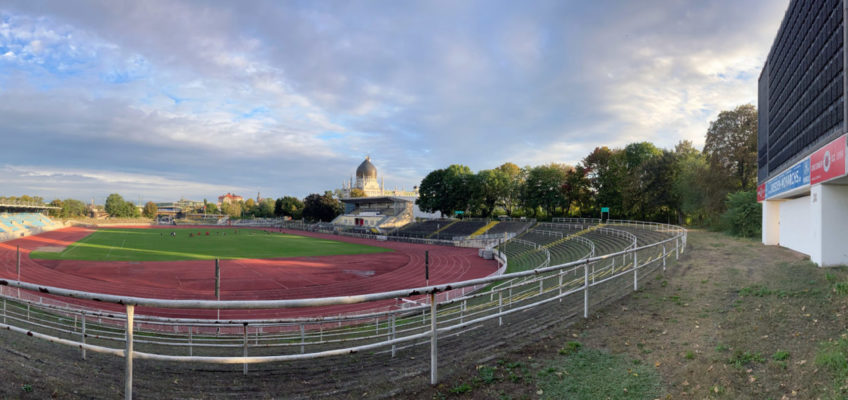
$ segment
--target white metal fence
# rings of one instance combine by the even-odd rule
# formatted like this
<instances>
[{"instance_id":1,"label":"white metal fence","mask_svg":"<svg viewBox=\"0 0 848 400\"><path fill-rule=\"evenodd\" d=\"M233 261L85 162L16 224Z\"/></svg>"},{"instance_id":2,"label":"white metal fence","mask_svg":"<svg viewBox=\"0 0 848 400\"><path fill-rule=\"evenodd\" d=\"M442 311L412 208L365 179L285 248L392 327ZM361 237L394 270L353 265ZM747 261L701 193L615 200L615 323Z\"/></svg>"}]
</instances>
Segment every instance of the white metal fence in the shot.
<instances>
[{"instance_id":1,"label":"white metal fence","mask_svg":"<svg viewBox=\"0 0 848 400\"><path fill-rule=\"evenodd\" d=\"M500 325L505 317L556 301L582 304L583 316L588 318L593 288L613 280L628 279L632 274L633 290L638 290L640 274L666 266L668 257L677 258L686 246L686 231L680 227L662 224L615 221L617 225L667 234L667 239L639 247L629 246L625 251L588 257L574 262L459 282L363 295L291 300L229 301L151 299L83 292L11 280L0 280L0 297L2 301L2 321L0 327L48 341L80 348L82 358L88 350L125 357L125 397L131 399L133 359L222 364L243 364L243 373L248 373L248 364L310 359L386 348L393 356L399 347L414 345L425 339L430 345L431 384L438 381L439 336L459 334L469 327L494 320ZM362 303L371 303L375 306L366 312L302 318L218 320L157 317L136 312L137 307L158 309L223 310L285 309ZM493 249L501 265L499 272L505 271L509 261L506 255ZM80 300L95 301L113 309L81 305ZM613 293L613 298L624 296L627 291Z\"/></svg>"}]
</instances>

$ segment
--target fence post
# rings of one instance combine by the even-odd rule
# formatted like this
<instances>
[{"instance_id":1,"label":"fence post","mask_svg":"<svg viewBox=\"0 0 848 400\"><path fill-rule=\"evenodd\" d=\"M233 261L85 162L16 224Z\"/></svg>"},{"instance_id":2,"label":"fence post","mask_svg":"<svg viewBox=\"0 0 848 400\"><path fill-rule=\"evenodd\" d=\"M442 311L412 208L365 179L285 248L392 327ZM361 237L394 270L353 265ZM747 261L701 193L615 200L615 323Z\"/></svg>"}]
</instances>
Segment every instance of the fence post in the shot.
<instances>
[{"instance_id":1,"label":"fence post","mask_svg":"<svg viewBox=\"0 0 848 400\"><path fill-rule=\"evenodd\" d=\"M20 245L16 246L16 263L17 281L20 282L21 280L21 273L20 252ZM20 299L20 289L18 286L17 290L17 294L19 299Z\"/></svg>"},{"instance_id":2,"label":"fence post","mask_svg":"<svg viewBox=\"0 0 848 400\"><path fill-rule=\"evenodd\" d=\"M134 305L130 304L126 304L126 328L125 367L125 400L132 400L132 388L133 366L133 341L134 319Z\"/></svg>"},{"instance_id":3,"label":"fence post","mask_svg":"<svg viewBox=\"0 0 848 400\"><path fill-rule=\"evenodd\" d=\"M588 300L589 302L588 295L589 284L588 275L588 261L584 266L584 318L588 318Z\"/></svg>"},{"instance_id":4,"label":"fence post","mask_svg":"<svg viewBox=\"0 0 848 400\"><path fill-rule=\"evenodd\" d=\"M301 344L301 348L300 350L301 354L304 354L305 350L305 331L304 324L300 324Z\"/></svg>"},{"instance_id":5,"label":"fence post","mask_svg":"<svg viewBox=\"0 0 848 400\"><path fill-rule=\"evenodd\" d=\"M502 295L502 291L499 291L499 302L498 300L499 308L499 326L502 326L502 316L503 308Z\"/></svg>"},{"instance_id":6,"label":"fence post","mask_svg":"<svg viewBox=\"0 0 848 400\"><path fill-rule=\"evenodd\" d=\"M678 238L675 238L675 246L676 260L679 260L679 251Z\"/></svg>"},{"instance_id":7,"label":"fence post","mask_svg":"<svg viewBox=\"0 0 848 400\"><path fill-rule=\"evenodd\" d=\"M436 385L438 380L437 365L437 305L435 291L430 295L431 307L431 385Z\"/></svg>"},{"instance_id":8,"label":"fence post","mask_svg":"<svg viewBox=\"0 0 848 400\"><path fill-rule=\"evenodd\" d=\"M463 300L462 305L461 303L460 318L460 323L463 323L464 321L464 313L466 309L466 301L468 300Z\"/></svg>"},{"instance_id":9,"label":"fence post","mask_svg":"<svg viewBox=\"0 0 848 400\"><path fill-rule=\"evenodd\" d=\"M3 324L6 324L6 314L7 316L6 307L6 300L7 299L3 298Z\"/></svg>"},{"instance_id":10,"label":"fence post","mask_svg":"<svg viewBox=\"0 0 848 400\"><path fill-rule=\"evenodd\" d=\"M391 319L391 340L393 340L397 337L395 337L396 327L396 316L392 314ZM394 343L392 346L392 357L394 358L396 354L396 346Z\"/></svg>"},{"instance_id":11,"label":"fence post","mask_svg":"<svg viewBox=\"0 0 848 400\"><path fill-rule=\"evenodd\" d=\"M247 358L248 354L248 323L244 321L243 326L243 357ZM247 376L248 370L248 365L245 361L243 364L243 374Z\"/></svg>"},{"instance_id":12,"label":"fence post","mask_svg":"<svg viewBox=\"0 0 848 400\"><path fill-rule=\"evenodd\" d=\"M636 252L634 252L633 255L633 263L634 261L633 269L634 273L633 278L634 278L633 285L633 290L636 291L638 290L638 258Z\"/></svg>"},{"instance_id":13,"label":"fence post","mask_svg":"<svg viewBox=\"0 0 848 400\"><path fill-rule=\"evenodd\" d=\"M663 244L662 249L663 271L667 270L666 269L666 256L667 258L666 248L665 244Z\"/></svg>"},{"instance_id":14,"label":"fence post","mask_svg":"<svg viewBox=\"0 0 848 400\"><path fill-rule=\"evenodd\" d=\"M563 274L564 270L560 269L560 271L558 279L558 295L561 296L562 294L562 284ZM562 297L560 297L559 302L562 302Z\"/></svg>"},{"instance_id":15,"label":"fence post","mask_svg":"<svg viewBox=\"0 0 848 400\"><path fill-rule=\"evenodd\" d=\"M81 322L81 340L83 345L87 344L86 343L86 319L84 314L81 314L82 321ZM86 358L86 348L82 346L82 359L85 360Z\"/></svg>"},{"instance_id":16,"label":"fence post","mask_svg":"<svg viewBox=\"0 0 848 400\"><path fill-rule=\"evenodd\" d=\"M192 356L193 356L193 327L191 326L189 326L188 338L189 342L189 355Z\"/></svg>"}]
</instances>

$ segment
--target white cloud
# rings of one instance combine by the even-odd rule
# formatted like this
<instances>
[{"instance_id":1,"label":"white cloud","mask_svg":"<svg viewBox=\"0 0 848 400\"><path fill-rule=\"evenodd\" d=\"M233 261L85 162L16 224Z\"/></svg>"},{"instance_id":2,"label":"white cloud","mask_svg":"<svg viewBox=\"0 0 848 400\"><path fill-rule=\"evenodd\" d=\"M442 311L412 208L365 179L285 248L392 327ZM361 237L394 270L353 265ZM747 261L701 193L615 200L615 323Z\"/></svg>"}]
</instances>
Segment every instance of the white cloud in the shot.
<instances>
[{"instance_id":1,"label":"white cloud","mask_svg":"<svg viewBox=\"0 0 848 400\"><path fill-rule=\"evenodd\" d=\"M134 202L140 195L143 201L165 201L174 200L174 196L178 195L194 199L217 193L221 194L231 191L249 193L253 190L244 187L209 183L160 175L112 172L106 172L102 170L89 170L17 165L5 165L0 168L0 184L5 187L16 187L20 194L36 194L48 199L74 197L88 200L89 194L96 193L96 201L102 202L109 193L119 193Z\"/></svg>"}]
</instances>

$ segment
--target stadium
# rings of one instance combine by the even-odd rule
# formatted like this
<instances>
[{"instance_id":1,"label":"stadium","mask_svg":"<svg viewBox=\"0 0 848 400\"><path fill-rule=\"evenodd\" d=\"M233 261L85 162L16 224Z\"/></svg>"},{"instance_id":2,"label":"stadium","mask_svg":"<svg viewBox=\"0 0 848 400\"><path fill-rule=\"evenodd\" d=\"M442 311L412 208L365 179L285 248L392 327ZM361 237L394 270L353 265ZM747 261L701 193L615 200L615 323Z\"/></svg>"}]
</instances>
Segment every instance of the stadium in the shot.
<instances>
[{"instance_id":1,"label":"stadium","mask_svg":"<svg viewBox=\"0 0 848 400\"><path fill-rule=\"evenodd\" d=\"M672 265L686 247L686 230L672 225L595 219L563 219L541 223L531 220L432 220L411 223L389 233L364 233L353 227L280 220L252 221L249 226L233 225L64 227L36 211L28 213L4 212L2 228L16 238L0 244L2 255L2 321L6 329L78 349L82 359L101 353L125 358L125 395L132 395L133 359L194 364L240 364L244 375L257 368L297 375L304 362L325 358L344 364L344 357L362 353L405 367L404 372L430 370L431 385L439 382L439 369L451 364L450 360L486 351L485 347L469 349L464 345L480 334L508 337L564 320L586 318L592 310L637 290L642 281Z\"/></svg>"}]
</instances>

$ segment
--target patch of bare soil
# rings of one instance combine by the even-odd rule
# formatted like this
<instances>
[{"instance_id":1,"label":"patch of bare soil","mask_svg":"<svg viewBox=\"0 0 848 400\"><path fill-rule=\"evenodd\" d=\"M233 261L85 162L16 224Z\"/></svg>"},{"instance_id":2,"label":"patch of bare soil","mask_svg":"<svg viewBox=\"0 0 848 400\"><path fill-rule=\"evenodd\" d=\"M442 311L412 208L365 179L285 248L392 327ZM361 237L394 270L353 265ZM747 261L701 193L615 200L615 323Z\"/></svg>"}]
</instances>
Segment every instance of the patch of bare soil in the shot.
<instances>
[{"instance_id":1,"label":"patch of bare soil","mask_svg":"<svg viewBox=\"0 0 848 400\"><path fill-rule=\"evenodd\" d=\"M847 330L848 297L835 292L833 282L846 282L848 273L845 268L818 269L804 257L787 249L763 246L756 241L734 239L721 234L691 231L687 250L676 265L643 278L638 292L594 310L589 319L554 319L526 330L500 331L489 325L457 337L440 339L440 346L460 348L457 355L440 358L441 384L429 386L428 349L425 345L401 351L394 360L385 354L361 354L299 362L252 366L248 376L241 375L241 366L213 366L136 360L134 390L135 398L473 398L494 399L547 398L538 389L538 378L550 361L558 357L568 341L632 358L634 363L653 367L661 377L665 398L788 399L827 398L833 391L833 376L814 362L819 343L838 338ZM123 358L89 353L86 361L81 360L78 349L49 343L14 332L0 331L0 398L115 398L123 395ZM507 323L522 328L529 319L544 321L548 313L518 314Z\"/></svg>"},{"instance_id":2,"label":"patch of bare soil","mask_svg":"<svg viewBox=\"0 0 848 400\"><path fill-rule=\"evenodd\" d=\"M60 253L65 250L67 246L43 246L35 249L35 251L41 252L56 253Z\"/></svg>"}]
</instances>

